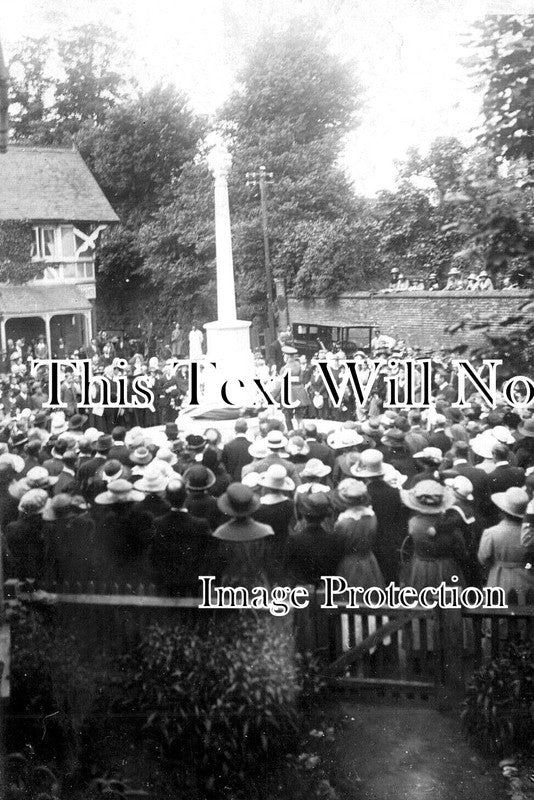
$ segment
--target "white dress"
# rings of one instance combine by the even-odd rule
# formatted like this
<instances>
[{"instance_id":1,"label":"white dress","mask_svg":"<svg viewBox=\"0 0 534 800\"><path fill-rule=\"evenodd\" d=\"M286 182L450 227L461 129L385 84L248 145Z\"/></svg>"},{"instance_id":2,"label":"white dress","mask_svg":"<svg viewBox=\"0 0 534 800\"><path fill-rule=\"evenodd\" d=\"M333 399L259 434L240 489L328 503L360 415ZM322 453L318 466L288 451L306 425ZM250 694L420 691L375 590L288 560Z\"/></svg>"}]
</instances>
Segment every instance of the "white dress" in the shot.
<instances>
[{"instance_id":1,"label":"white dress","mask_svg":"<svg viewBox=\"0 0 534 800\"><path fill-rule=\"evenodd\" d=\"M189 356L191 360L201 359L203 355L202 348L204 336L201 330L196 329L189 332Z\"/></svg>"}]
</instances>

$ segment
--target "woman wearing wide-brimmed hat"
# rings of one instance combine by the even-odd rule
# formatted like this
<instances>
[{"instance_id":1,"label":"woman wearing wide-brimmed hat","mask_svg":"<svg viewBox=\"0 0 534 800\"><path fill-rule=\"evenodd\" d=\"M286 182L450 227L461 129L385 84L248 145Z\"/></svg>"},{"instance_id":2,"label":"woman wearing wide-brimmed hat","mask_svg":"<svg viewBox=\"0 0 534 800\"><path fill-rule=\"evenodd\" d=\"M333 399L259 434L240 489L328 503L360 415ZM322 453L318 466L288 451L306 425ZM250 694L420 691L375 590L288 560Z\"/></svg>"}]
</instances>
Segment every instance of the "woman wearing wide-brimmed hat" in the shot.
<instances>
[{"instance_id":1,"label":"woman wearing wide-brimmed hat","mask_svg":"<svg viewBox=\"0 0 534 800\"><path fill-rule=\"evenodd\" d=\"M349 585L360 586L365 589L375 586L383 588L384 584L382 573L372 549L377 530L377 521L364 483L353 478L348 478L341 481L336 490L339 501L338 507L342 507L334 526L334 531L343 537L344 547L344 553L335 573L346 579Z\"/></svg>"},{"instance_id":2,"label":"woman wearing wide-brimmed hat","mask_svg":"<svg viewBox=\"0 0 534 800\"><path fill-rule=\"evenodd\" d=\"M165 498L165 492L169 481L169 477L165 470L164 462L155 459L146 469L142 477L135 485L136 490L143 492L145 495L144 499L140 502L138 509L142 511L150 513L153 517L158 517L166 513L169 509L169 505Z\"/></svg>"},{"instance_id":3,"label":"woman wearing wide-brimmed hat","mask_svg":"<svg viewBox=\"0 0 534 800\"><path fill-rule=\"evenodd\" d=\"M6 577L23 580L29 578L38 580L42 577L44 568L45 544L42 515L49 498L48 493L43 489L31 489L23 495L18 505L19 518L7 525L4 547Z\"/></svg>"},{"instance_id":4,"label":"woman wearing wide-brimmed hat","mask_svg":"<svg viewBox=\"0 0 534 800\"><path fill-rule=\"evenodd\" d=\"M534 466L534 417L530 417L522 420L517 429L517 433L520 438L516 444L514 450L517 460L517 466L527 469L529 467Z\"/></svg>"},{"instance_id":5,"label":"woman wearing wide-brimmed hat","mask_svg":"<svg viewBox=\"0 0 534 800\"><path fill-rule=\"evenodd\" d=\"M279 560L283 560L286 543L295 522L293 495L295 488L294 481L288 477L286 468L278 463L269 467L266 472L259 474L258 484L261 491L260 506L254 514L254 518L258 521L271 526L274 532L274 537L271 544L274 556Z\"/></svg>"},{"instance_id":6,"label":"woman wearing wide-brimmed hat","mask_svg":"<svg viewBox=\"0 0 534 800\"><path fill-rule=\"evenodd\" d=\"M220 511L229 519L214 531L213 536L217 541L217 549L214 555L217 577L223 585L256 586L268 586L272 583L273 569L273 560L270 541L274 535L272 527L254 520L253 516L260 506L260 500L251 489L241 483L233 483L217 501Z\"/></svg>"},{"instance_id":7,"label":"woman wearing wide-brimmed hat","mask_svg":"<svg viewBox=\"0 0 534 800\"><path fill-rule=\"evenodd\" d=\"M481 569L478 560L478 549L483 527L482 519L477 513L475 509L473 484L468 478L462 475L445 478L445 484L451 488L454 496L454 503L446 512L446 517L450 524L460 531L464 540L468 554L468 562L465 567L465 576L469 585L482 586L483 580Z\"/></svg>"},{"instance_id":8,"label":"woman wearing wide-brimmed hat","mask_svg":"<svg viewBox=\"0 0 534 800\"><path fill-rule=\"evenodd\" d=\"M133 586L149 578L148 563L148 549L153 532L153 518L151 514L139 510L138 506L144 497L143 493L135 489L132 483L122 478L109 483L106 491L96 496L94 503L100 507L96 522L96 531L95 540L99 558L98 573L101 580L109 582L128 583Z\"/></svg>"},{"instance_id":9,"label":"woman wearing wide-brimmed hat","mask_svg":"<svg viewBox=\"0 0 534 800\"><path fill-rule=\"evenodd\" d=\"M432 480L418 482L412 489L400 491L402 503L412 512L408 525L408 533L413 543L414 552L413 557L405 576L405 583L419 590L427 586L437 587L443 582L451 585L464 586L465 582L463 572L468 556L466 547L460 531L445 520L445 513L454 503L454 496L451 489ZM453 576L459 577L457 582L452 581Z\"/></svg>"},{"instance_id":10,"label":"woman wearing wide-brimmed hat","mask_svg":"<svg viewBox=\"0 0 534 800\"><path fill-rule=\"evenodd\" d=\"M201 518L207 521L211 531L214 531L221 523L224 518L219 509L216 498L211 495L211 490L216 482L216 478L213 472L202 464L197 464L187 469L183 476L187 491L187 495L185 503L185 507L193 516Z\"/></svg>"},{"instance_id":11,"label":"woman wearing wide-brimmed hat","mask_svg":"<svg viewBox=\"0 0 534 800\"><path fill-rule=\"evenodd\" d=\"M521 527L529 499L525 489L518 487L512 487L504 492L491 495L492 502L499 508L501 519L498 524L485 530L482 535L478 551L478 558L482 566L489 569L486 586L492 587L497 586L503 588L507 595L512 588L517 592L519 603L523 604L526 600L525 595L529 590L533 597L532 602L534 598L534 575L530 569L526 569L525 565L532 557L521 543Z\"/></svg>"},{"instance_id":12,"label":"woman wearing wide-brimmed hat","mask_svg":"<svg viewBox=\"0 0 534 800\"><path fill-rule=\"evenodd\" d=\"M88 510L88 506L83 497L61 493L49 500L43 512L44 530L46 546L45 560L46 564L46 576L48 580L59 583L67 581L73 585L78 582L82 583L97 579L95 541L95 524Z\"/></svg>"}]
</instances>

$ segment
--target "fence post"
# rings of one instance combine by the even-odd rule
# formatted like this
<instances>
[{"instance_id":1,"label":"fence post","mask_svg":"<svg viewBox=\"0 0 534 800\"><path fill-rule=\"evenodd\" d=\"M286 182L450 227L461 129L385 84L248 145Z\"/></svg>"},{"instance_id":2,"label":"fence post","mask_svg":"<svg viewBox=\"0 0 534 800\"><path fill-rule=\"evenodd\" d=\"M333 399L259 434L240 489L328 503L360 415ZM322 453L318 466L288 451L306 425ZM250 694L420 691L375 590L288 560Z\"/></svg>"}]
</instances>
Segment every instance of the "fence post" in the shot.
<instances>
[{"instance_id":1,"label":"fence post","mask_svg":"<svg viewBox=\"0 0 534 800\"><path fill-rule=\"evenodd\" d=\"M439 634L440 670L440 682L442 687L440 700L443 707L456 706L464 690L463 657L463 623L461 609L445 609L437 607L436 612L436 620Z\"/></svg>"}]
</instances>

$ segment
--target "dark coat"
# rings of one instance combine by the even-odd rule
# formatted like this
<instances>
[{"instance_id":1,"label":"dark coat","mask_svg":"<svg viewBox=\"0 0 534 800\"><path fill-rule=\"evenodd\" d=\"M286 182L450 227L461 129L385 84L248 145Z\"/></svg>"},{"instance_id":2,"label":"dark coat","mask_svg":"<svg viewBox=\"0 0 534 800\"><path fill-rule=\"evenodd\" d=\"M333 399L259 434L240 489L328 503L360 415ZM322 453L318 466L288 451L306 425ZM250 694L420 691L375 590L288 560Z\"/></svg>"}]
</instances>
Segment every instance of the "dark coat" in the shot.
<instances>
[{"instance_id":1,"label":"dark coat","mask_svg":"<svg viewBox=\"0 0 534 800\"><path fill-rule=\"evenodd\" d=\"M335 452L327 445L318 441L318 440L311 438L307 438L306 441L310 451L307 459L318 458L323 463L333 468L335 460Z\"/></svg>"},{"instance_id":2,"label":"dark coat","mask_svg":"<svg viewBox=\"0 0 534 800\"><path fill-rule=\"evenodd\" d=\"M530 466L534 466L534 437L524 437L512 448L517 458L517 465L525 470Z\"/></svg>"},{"instance_id":3,"label":"dark coat","mask_svg":"<svg viewBox=\"0 0 534 800\"><path fill-rule=\"evenodd\" d=\"M37 580L42 577L44 570L44 564L45 546L43 521L41 515L32 515L22 517L15 521L11 522L7 525L4 547L5 565L5 578L17 578L21 579L32 578Z\"/></svg>"},{"instance_id":4,"label":"dark coat","mask_svg":"<svg viewBox=\"0 0 534 800\"><path fill-rule=\"evenodd\" d=\"M343 555L344 549L344 537L338 533L329 532L318 522L306 522L300 532L289 537L286 547L285 567L290 577L298 583L317 586L321 584L321 575L336 575L336 569Z\"/></svg>"},{"instance_id":5,"label":"dark coat","mask_svg":"<svg viewBox=\"0 0 534 800\"><path fill-rule=\"evenodd\" d=\"M107 582L128 583L134 586L141 582L146 582L150 575L148 565L148 551L153 533L153 519L151 515L137 509L135 503L121 503L101 508L104 512L97 520L95 540L98 555L100 579Z\"/></svg>"},{"instance_id":6,"label":"dark coat","mask_svg":"<svg viewBox=\"0 0 534 800\"><path fill-rule=\"evenodd\" d=\"M383 480L379 478L373 478L368 483L368 492L377 520L377 526L373 550L387 585L391 581L398 581L400 565L400 549L407 534L407 510L401 502L399 490L390 486Z\"/></svg>"},{"instance_id":7,"label":"dark coat","mask_svg":"<svg viewBox=\"0 0 534 800\"><path fill-rule=\"evenodd\" d=\"M130 455L130 451L128 447L122 443L117 443L112 445L107 456L107 459L110 460L114 459L126 466L131 466Z\"/></svg>"},{"instance_id":8,"label":"dark coat","mask_svg":"<svg viewBox=\"0 0 534 800\"><path fill-rule=\"evenodd\" d=\"M241 473L243 466L251 463L253 459L248 450L250 443L244 434L240 434L223 446L222 454L222 462L233 481L237 482L241 480Z\"/></svg>"},{"instance_id":9,"label":"dark coat","mask_svg":"<svg viewBox=\"0 0 534 800\"><path fill-rule=\"evenodd\" d=\"M214 531L226 518L219 509L215 498L209 494L202 492L188 492L185 504L186 509L194 516L205 520L208 524L211 531Z\"/></svg>"},{"instance_id":10,"label":"dark coat","mask_svg":"<svg viewBox=\"0 0 534 800\"><path fill-rule=\"evenodd\" d=\"M46 565L46 575L48 580L60 583L67 581L72 584L83 583L98 579L95 548L95 525L90 515L86 513L73 513L63 518L45 523Z\"/></svg>"},{"instance_id":11,"label":"dark coat","mask_svg":"<svg viewBox=\"0 0 534 800\"><path fill-rule=\"evenodd\" d=\"M80 490L77 481L76 476L66 472L61 472L53 489L54 496L61 493L73 494Z\"/></svg>"},{"instance_id":12,"label":"dark coat","mask_svg":"<svg viewBox=\"0 0 534 800\"><path fill-rule=\"evenodd\" d=\"M198 518L183 510L172 509L154 520L154 534L150 548L150 563L153 581L158 589L166 595L174 595L178 594L195 596L199 594L199 584L198 577L202 572L210 542L210 530L206 520Z\"/></svg>"},{"instance_id":13,"label":"dark coat","mask_svg":"<svg viewBox=\"0 0 534 800\"><path fill-rule=\"evenodd\" d=\"M509 463L497 466L489 475L489 483L490 493L504 492L511 487L523 487L525 479L525 472L522 468L511 466Z\"/></svg>"}]
</instances>

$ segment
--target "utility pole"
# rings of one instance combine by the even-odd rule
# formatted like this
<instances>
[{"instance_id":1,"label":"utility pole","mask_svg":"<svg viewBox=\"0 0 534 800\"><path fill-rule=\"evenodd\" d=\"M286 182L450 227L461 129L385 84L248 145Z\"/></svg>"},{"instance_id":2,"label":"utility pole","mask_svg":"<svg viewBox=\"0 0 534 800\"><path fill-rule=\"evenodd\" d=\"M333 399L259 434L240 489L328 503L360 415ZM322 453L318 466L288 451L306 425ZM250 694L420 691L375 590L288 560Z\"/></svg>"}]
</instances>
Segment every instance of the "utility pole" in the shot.
<instances>
[{"instance_id":1,"label":"utility pole","mask_svg":"<svg viewBox=\"0 0 534 800\"><path fill-rule=\"evenodd\" d=\"M274 314L274 305L275 301L271 267L268 233L267 192L267 185L273 183L273 172L267 172L265 166L261 166L257 172L246 172L246 186L255 186L259 185L260 195L260 203L263 233L265 265L266 287L268 320L271 342L274 342L276 338L276 330Z\"/></svg>"},{"instance_id":2,"label":"utility pole","mask_svg":"<svg viewBox=\"0 0 534 800\"><path fill-rule=\"evenodd\" d=\"M8 73L4 63L1 42L0 44L0 153L4 153L7 151L8 137Z\"/></svg>"}]
</instances>

